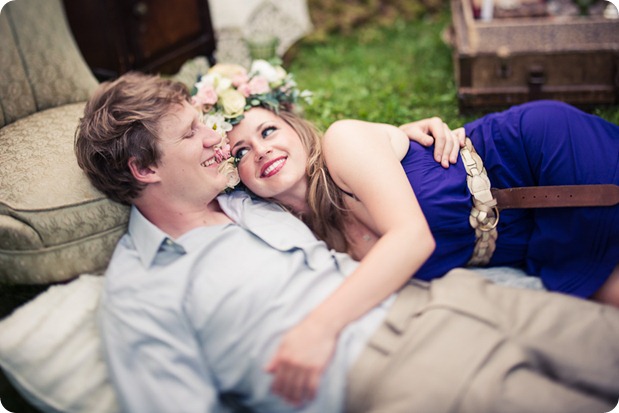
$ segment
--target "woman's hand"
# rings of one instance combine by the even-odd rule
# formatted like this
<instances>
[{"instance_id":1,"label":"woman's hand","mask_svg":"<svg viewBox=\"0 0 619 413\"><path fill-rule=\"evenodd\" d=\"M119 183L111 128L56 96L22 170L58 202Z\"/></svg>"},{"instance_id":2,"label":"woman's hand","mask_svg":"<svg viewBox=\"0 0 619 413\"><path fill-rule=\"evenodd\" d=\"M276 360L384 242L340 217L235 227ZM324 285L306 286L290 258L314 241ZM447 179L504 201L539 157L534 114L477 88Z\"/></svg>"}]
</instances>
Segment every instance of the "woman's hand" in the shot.
<instances>
[{"instance_id":1,"label":"woman's hand","mask_svg":"<svg viewBox=\"0 0 619 413\"><path fill-rule=\"evenodd\" d=\"M328 364L334 352L337 340L337 334L331 334L322 326L305 320L285 334L276 353L266 367L267 372L274 374L274 378L271 389L274 393L293 405L299 405L314 398L318 389L321 376Z\"/></svg>"},{"instance_id":2,"label":"woman's hand","mask_svg":"<svg viewBox=\"0 0 619 413\"><path fill-rule=\"evenodd\" d=\"M435 145L434 152L435 160L443 165L443 167L448 168L450 164L456 164L460 148L464 146L464 129L460 128L453 131L438 117L433 118L425 119L401 125L400 129L405 132L409 139L419 143L424 146Z\"/></svg>"}]
</instances>

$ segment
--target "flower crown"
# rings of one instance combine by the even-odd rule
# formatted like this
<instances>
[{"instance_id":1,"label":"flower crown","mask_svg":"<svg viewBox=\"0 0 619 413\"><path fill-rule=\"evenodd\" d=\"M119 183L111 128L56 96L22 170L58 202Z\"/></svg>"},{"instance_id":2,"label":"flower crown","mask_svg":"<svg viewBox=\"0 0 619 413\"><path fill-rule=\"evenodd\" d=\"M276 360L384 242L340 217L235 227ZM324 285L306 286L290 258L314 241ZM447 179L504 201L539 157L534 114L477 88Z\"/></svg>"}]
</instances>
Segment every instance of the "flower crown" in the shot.
<instances>
[{"instance_id":1,"label":"flower crown","mask_svg":"<svg viewBox=\"0 0 619 413\"><path fill-rule=\"evenodd\" d=\"M216 150L217 161L220 165L219 172L228 175L228 187L233 188L238 182L234 160L230 156L229 146L226 140L227 132L242 120L245 111L258 106L267 108L277 113L279 109L293 110L298 100L304 100L307 104L311 103L312 92L306 90L300 91L291 74L286 72L280 64L272 64L264 60L253 60L249 73L243 66L232 64L216 64L200 77L192 92L192 105L202 113L204 123L218 133L222 137L222 142Z\"/></svg>"},{"instance_id":2,"label":"flower crown","mask_svg":"<svg viewBox=\"0 0 619 413\"><path fill-rule=\"evenodd\" d=\"M210 68L206 74L200 77L193 90L192 104L204 114L205 123L225 136L225 133L242 120L245 111L257 106L265 107L276 112L280 109L292 110L297 102L302 99L307 103L311 103L311 92L299 90L292 74L286 72L282 66L272 64L264 60L253 60L249 73L243 66L235 64L217 64Z\"/></svg>"}]
</instances>

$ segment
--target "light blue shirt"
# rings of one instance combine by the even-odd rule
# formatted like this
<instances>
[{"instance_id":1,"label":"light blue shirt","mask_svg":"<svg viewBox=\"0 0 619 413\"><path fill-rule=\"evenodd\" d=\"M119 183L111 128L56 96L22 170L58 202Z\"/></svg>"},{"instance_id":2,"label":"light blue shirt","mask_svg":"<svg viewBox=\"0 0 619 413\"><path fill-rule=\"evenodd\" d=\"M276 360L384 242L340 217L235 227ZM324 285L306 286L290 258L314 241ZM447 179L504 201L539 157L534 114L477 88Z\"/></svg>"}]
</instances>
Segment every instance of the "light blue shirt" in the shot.
<instances>
[{"instance_id":1,"label":"light blue shirt","mask_svg":"<svg viewBox=\"0 0 619 413\"><path fill-rule=\"evenodd\" d=\"M346 255L331 251L299 220L276 205L251 199L243 191L218 197L221 207L236 224L198 227L174 240L151 223L134 207L131 213L128 231L119 242L106 274L106 283L101 302L100 321L112 381L118 393L123 411L142 413L189 413L226 411L217 397L223 393L235 393L240 402L258 412L303 412L330 413L343 411L347 374L367 341L383 319L393 297L344 329L340 336L334 358L323 375L317 397L311 403L295 408L270 392L272 377L263 370L277 348L282 335L295 325L337 288L357 264Z\"/></svg>"}]
</instances>

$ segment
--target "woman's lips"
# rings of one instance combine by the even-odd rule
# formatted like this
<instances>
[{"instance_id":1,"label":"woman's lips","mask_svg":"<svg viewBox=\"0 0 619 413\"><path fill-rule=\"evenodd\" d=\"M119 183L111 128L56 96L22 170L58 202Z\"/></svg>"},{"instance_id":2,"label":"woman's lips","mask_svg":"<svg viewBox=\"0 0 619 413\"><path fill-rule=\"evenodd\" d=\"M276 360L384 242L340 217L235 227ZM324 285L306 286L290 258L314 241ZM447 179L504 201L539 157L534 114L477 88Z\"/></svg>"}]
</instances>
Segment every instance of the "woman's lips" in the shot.
<instances>
[{"instance_id":1,"label":"woman's lips","mask_svg":"<svg viewBox=\"0 0 619 413\"><path fill-rule=\"evenodd\" d=\"M286 161L286 157L280 157L264 165L261 172L261 177L264 178L270 177L274 175L280 171Z\"/></svg>"}]
</instances>

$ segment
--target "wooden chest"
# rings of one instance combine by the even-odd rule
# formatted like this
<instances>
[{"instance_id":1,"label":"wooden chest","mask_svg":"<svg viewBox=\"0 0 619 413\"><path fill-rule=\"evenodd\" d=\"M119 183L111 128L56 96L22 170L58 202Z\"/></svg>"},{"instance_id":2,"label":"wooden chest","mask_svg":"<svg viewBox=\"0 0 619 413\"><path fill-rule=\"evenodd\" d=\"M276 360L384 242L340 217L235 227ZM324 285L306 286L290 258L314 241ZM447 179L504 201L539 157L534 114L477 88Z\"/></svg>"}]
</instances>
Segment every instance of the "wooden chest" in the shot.
<instances>
[{"instance_id":1,"label":"wooden chest","mask_svg":"<svg viewBox=\"0 0 619 413\"><path fill-rule=\"evenodd\" d=\"M553 99L560 100L582 107L619 102L619 19L608 19L601 15L581 16L555 16L500 18L484 21L475 17L471 0L452 0L452 39L455 74L459 105L462 113L472 109L489 110L538 99Z\"/></svg>"},{"instance_id":2,"label":"wooden chest","mask_svg":"<svg viewBox=\"0 0 619 413\"><path fill-rule=\"evenodd\" d=\"M135 70L153 73L174 74L188 59L198 56L206 56L213 63L216 44L207 0L63 0L64 6L71 29L82 54L96 77L100 80L113 79L128 71Z\"/></svg>"}]
</instances>

